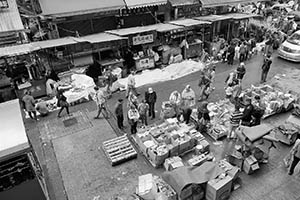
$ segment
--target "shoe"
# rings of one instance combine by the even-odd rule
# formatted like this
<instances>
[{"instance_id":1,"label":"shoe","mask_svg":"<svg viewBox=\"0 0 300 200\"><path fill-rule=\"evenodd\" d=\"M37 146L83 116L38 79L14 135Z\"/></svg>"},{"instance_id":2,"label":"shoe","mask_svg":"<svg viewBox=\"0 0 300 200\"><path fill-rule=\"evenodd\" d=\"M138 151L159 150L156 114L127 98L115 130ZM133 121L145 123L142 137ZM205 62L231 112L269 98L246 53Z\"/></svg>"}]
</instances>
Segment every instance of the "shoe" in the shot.
<instances>
[{"instance_id":1,"label":"shoe","mask_svg":"<svg viewBox=\"0 0 300 200\"><path fill-rule=\"evenodd\" d=\"M94 119L101 119L98 117L94 117Z\"/></svg>"},{"instance_id":2,"label":"shoe","mask_svg":"<svg viewBox=\"0 0 300 200\"><path fill-rule=\"evenodd\" d=\"M57 117L60 118L62 117L58 115Z\"/></svg>"},{"instance_id":3,"label":"shoe","mask_svg":"<svg viewBox=\"0 0 300 200\"><path fill-rule=\"evenodd\" d=\"M293 175L293 173L289 172L288 171L288 175Z\"/></svg>"}]
</instances>

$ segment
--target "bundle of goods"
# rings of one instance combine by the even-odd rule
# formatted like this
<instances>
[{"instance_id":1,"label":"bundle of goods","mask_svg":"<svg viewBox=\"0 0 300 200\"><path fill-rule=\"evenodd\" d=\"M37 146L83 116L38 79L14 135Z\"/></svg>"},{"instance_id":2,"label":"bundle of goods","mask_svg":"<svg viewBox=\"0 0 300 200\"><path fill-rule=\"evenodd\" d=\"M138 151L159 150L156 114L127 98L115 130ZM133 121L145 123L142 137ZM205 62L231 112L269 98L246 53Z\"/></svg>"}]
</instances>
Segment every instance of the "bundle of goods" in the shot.
<instances>
[{"instance_id":1,"label":"bundle of goods","mask_svg":"<svg viewBox=\"0 0 300 200\"><path fill-rule=\"evenodd\" d=\"M181 158L177 156L173 156L175 157L167 158L164 163L164 167L166 171L170 171L176 169L176 168L184 166L184 165Z\"/></svg>"},{"instance_id":2,"label":"bundle of goods","mask_svg":"<svg viewBox=\"0 0 300 200\"><path fill-rule=\"evenodd\" d=\"M275 135L276 139L277 139L281 142L285 144L290 145L294 144L298 136L298 132L299 132L298 128L297 128L291 123L284 123L284 124L272 130L272 131Z\"/></svg>"},{"instance_id":3,"label":"bundle of goods","mask_svg":"<svg viewBox=\"0 0 300 200\"><path fill-rule=\"evenodd\" d=\"M137 157L137 153L136 151L128 139L127 136L122 136L104 142L102 147L112 166L122 163L135 158Z\"/></svg>"},{"instance_id":4,"label":"bundle of goods","mask_svg":"<svg viewBox=\"0 0 300 200\"><path fill-rule=\"evenodd\" d=\"M166 158L172 156L176 156L184 153L192 149L196 145L194 141L189 135L189 132L195 128L192 126L187 125L184 123L180 123L175 119L169 119L159 125L144 128L139 130L137 134L132 136L144 155L148 158L149 162L155 167L157 167L163 164Z\"/></svg>"},{"instance_id":5,"label":"bundle of goods","mask_svg":"<svg viewBox=\"0 0 300 200\"><path fill-rule=\"evenodd\" d=\"M177 195L170 185L169 185L163 180L159 177L158 176L154 176L151 174L147 174L145 175L139 176L138 183L138 185L136 193L142 198L146 200L175 200L177 199Z\"/></svg>"},{"instance_id":6,"label":"bundle of goods","mask_svg":"<svg viewBox=\"0 0 300 200\"><path fill-rule=\"evenodd\" d=\"M293 108L293 105L295 101L295 97L291 94L287 93L285 93L268 85L263 85L256 87L252 85L251 88L244 91L244 97L249 98L251 98L253 101L255 96L260 96L260 98L262 102L265 106L266 107L264 115L263 119L264 118L265 118L275 114L287 111Z\"/></svg>"},{"instance_id":7,"label":"bundle of goods","mask_svg":"<svg viewBox=\"0 0 300 200\"><path fill-rule=\"evenodd\" d=\"M160 117L163 119L171 118L175 117L176 113L174 108L172 104L168 101L164 101L166 102L162 102L162 106L161 113Z\"/></svg>"}]
</instances>

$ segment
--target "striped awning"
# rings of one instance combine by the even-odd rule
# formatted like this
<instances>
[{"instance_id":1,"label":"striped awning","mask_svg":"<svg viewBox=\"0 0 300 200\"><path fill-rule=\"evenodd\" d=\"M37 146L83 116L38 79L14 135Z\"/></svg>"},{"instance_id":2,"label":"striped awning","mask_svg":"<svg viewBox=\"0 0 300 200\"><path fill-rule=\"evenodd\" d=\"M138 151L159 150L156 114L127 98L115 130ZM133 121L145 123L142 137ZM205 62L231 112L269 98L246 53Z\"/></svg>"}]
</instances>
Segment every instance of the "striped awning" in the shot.
<instances>
[{"instance_id":1,"label":"striped awning","mask_svg":"<svg viewBox=\"0 0 300 200\"><path fill-rule=\"evenodd\" d=\"M168 4L166 3L169 1L165 0L124 0L127 7L128 8L138 8L152 6L156 6Z\"/></svg>"}]
</instances>

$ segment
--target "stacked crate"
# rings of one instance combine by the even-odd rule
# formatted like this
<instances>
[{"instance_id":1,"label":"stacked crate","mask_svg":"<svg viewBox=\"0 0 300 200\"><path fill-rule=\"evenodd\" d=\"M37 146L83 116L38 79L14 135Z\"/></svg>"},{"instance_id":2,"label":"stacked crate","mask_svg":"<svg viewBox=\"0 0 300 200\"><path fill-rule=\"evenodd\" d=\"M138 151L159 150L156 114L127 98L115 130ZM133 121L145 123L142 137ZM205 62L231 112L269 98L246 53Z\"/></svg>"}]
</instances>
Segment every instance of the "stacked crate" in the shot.
<instances>
[{"instance_id":1,"label":"stacked crate","mask_svg":"<svg viewBox=\"0 0 300 200\"><path fill-rule=\"evenodd\" d=\"M112 166L114 166L122 163L135 158L137 157L137 153L136 151L128 139L126 135L119 137L103 142L103 146L102 147Z\"/></svg>"}]
</instances>

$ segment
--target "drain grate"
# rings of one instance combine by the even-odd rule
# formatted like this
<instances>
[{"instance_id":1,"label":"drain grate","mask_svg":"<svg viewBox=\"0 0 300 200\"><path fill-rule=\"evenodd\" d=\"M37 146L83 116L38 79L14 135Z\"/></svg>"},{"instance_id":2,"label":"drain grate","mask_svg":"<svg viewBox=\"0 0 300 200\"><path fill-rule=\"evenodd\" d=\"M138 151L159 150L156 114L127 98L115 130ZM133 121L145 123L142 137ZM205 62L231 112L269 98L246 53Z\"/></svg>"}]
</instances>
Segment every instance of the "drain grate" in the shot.
<instances>
[{"instance_id":1,"label":"drain grate","mask_svg":"<svg viewBox=\"0 0 300 200\"><path fill-rule=\"evenodd\" d=\"M63 123L65 127L69 127L74 125L78 123L77 119L74 117L70 118L69 118L63 121Z\"/></svg>"}]
</instances>

